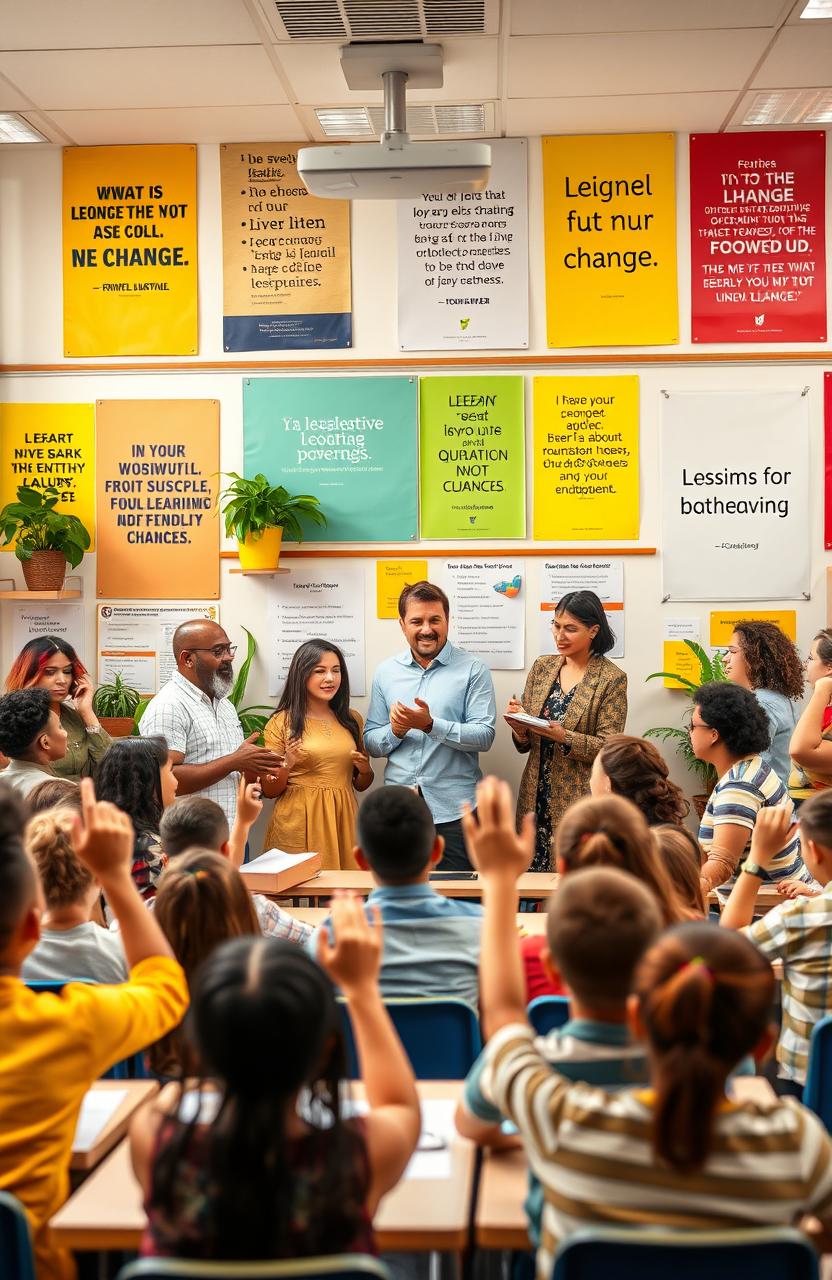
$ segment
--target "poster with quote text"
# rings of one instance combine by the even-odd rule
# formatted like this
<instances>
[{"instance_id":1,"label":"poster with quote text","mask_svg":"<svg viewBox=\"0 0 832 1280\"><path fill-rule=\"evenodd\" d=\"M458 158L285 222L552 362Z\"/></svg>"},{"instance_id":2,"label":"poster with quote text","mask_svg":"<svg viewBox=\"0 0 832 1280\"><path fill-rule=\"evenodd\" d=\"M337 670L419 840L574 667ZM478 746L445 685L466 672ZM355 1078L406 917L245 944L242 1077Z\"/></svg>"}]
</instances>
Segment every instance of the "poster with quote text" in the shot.
<instances>
[{"instance_id":1,"label":"poster with quote text","mask_svg":"<svg viewBox=\"0 0 832 1280\"><path fill-rule=\"evenodd\" d=\"M340 560L328 565L324 561L294 562L290 575L274 578L268 599L268 638L266 648L269 696L277 696L282 693L292 656L298 647L314 636L337 645L343 654L348 673L351 696L363 696L366 692L365 631L364 599L365 595L364 563Z\"/></svg>"},{"instance_id":2,"label":"poster with quote text","mask_svg":"<svg viewBox=\"0 0 832 1280\"><path fill-rule=\"evenodd\" d=\"M17 500L18 487L25 486L42 490L49 487L57 489L60 496L55 511L77 517L90 535L90 551L95 551L95 410L93 404L32 403L0 404L0 507ZM15 546L13 541L1 550L10 550Z\"/></svg>"}]
</instances>

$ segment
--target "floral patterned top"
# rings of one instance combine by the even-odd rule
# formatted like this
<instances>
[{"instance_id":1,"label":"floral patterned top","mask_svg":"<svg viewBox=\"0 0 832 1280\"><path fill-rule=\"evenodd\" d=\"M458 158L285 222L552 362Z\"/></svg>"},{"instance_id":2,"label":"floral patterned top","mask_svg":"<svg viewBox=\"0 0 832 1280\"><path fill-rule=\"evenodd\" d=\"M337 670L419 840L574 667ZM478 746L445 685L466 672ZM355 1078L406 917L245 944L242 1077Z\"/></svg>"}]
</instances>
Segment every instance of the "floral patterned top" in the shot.
<instances>
[{"instance_id":1,"label":"floral patterned top","mask_svg":"<svg viewBox=\"0 0 832 1280\"><path fill-rule=\"evenodd\" d=\"M556 750L567 756L571 749L570 743L560 743L540 738L540 771L535 803L536 831L535 854L529 870L535 872L549 872L552 863L551 848L553 829L551 788L552 776L551 761ZM574 686L566 693L562 692L559 674L553 683L540 712L542 718L552 721L562 722L578 686Z\"/></svg>"}]
</instances>

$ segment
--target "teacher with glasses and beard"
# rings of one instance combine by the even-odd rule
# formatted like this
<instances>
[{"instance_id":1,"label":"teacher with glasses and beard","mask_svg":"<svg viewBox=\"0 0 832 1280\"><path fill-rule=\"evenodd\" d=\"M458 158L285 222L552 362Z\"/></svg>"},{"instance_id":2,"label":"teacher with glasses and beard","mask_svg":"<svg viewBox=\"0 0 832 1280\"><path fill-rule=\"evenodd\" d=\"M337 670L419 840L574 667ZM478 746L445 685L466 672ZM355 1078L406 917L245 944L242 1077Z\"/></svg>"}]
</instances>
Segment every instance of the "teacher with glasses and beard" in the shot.
<instances>
[{"instance_id":1,"label":"teacher with glasses and beard","mask_svg":"<svg viewBox=\"0 0 832 1280\"><path fill-rule=\"evenodd\" d=\"M231 644L223 628L208 619L196 619L181 624L174 633L172 645L177 670L149 704L138 726L143 737L159 736L165 739L178 785L178 795L201 794L220 804L232 827L236 813L238 774L271 775L281 766L281 756L257 744L258 731L245 739L236 710L228 698L234 681L233 662L236 646Z\"/></svg>"}]
</instances>

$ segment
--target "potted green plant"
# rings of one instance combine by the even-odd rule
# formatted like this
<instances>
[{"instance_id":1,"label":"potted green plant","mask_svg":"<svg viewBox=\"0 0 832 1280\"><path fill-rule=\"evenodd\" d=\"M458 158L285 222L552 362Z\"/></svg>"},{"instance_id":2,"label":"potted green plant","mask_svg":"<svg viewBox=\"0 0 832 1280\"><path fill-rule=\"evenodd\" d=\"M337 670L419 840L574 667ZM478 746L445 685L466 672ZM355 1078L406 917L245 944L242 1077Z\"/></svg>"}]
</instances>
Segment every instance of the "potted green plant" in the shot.
<instances>
[{"instance_id":1,"label":"potted green plant","mask_svg":"<svg viewBox=\"0 0 832 1280\"><path fill-rule=\"evenodd\" d=\"M76 569L90 545L90 534L78 517L54 510L62 495L53 485L37 488L24 484L17 488L17 501L9 503L0 511L0 529L2 533L2 546L16 540L15 553L21 563L27 588L32 591L59 591L63 587L67 564Z\"/></svg>"},{"instance_id":2,"label":"potted green plant","mask_svg":"<svg viewBox=\"0 0 832 1280\"><path fill-rule=\"evenodd\" d=\"M243 706L247 682L251 666L257 647L254 636L243 626L247 639L247 651L246 656L237 673L229 698L236 710L246 738L257 729L261 734L274 709L268 706L259 705Z\"/></svg>"},{"instance_id":3,"label":"potted green plant","mask_svg":"<svg viewBox=\"0 0 832 1280\"><path fill-rule=\"evenodd\" d=\"M303 533L301 519L307 519L319 526L326 526L326 518L320 507L318 498L311 495L292 495L282 486L273 486L261 472L250 479L232 472L225 473L232 482L220 495L221 508L225 521L225 532L228 537L236 536L239 548L240 565L244 571L277 569L282 538L301 542Z\"/></svg>"},{"instance_id":4,"label":"potted green plant","mask_svg":"<svg viewBox=\"0 0 832 1280\"><path fill-rule=\"evenodd\" d=\"M120 674L116 674L112 683L99 686L93 696L92 706L103 728L113 737L124 737L132 735L134 727L134 718L141 699L137 691L124 683Z\"/></svg>"},{"instance_id":5,"label":"potted green plant","mask_svg":"<svg viewBox=\"0 0 832 1280\"><path fill-rule=\"evenodd\" d=\"M711 792L717 781L716 772L712 765L697 758L693 752L687 725L683 727L656 727L646 730L643 736L673 743L677 752L693 775L699 780L705 789L703 793L692 796L695 809L701 818ZM717 652L711 659L700 644L686 639L685 644L695 656L699 665L699 677L695 682L678 673L662 671L650 674L645 680L672 678L681 684L688 699L692 700L694 694L701 684L727 680L722 653ZM686 714L686 721L690 713L691 707Z\"/></svg>"}]
</instances>

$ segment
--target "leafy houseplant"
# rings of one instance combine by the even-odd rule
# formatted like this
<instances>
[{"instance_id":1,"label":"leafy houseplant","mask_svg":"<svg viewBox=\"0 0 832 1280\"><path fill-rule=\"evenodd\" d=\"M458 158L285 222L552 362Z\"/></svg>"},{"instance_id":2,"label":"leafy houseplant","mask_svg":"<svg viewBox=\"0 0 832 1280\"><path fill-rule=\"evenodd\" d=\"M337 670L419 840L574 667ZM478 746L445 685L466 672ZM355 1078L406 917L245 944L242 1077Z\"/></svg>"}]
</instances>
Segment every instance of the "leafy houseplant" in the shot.
<instances>
[{"instance_id":1,"label":"leafy houseplant","mask_svg":"<svg viewBox=\"0 0 832 1280\"><path fill-rule=\"evenodd\" d=\"M712 765L699 759L694 755L687 727L665 727L653 727L645 731L643 736L673 743L677 753L683 760L688 768L701 782L705 789L705 800L717 781L716 771ZM701 684L727 680L723 657L717 652L711 660L700 644L685 639L685 644L693 653L699 664L699 678L694 682L678 673L662 671L650 674L646 679L671 678L682 684L688 697L692 700L695 692ZM697 802L704 798L694 796L694 804L699 809Z\"/></svg>"},{"instance_id":2,"label":"leafy houseplant","mask_svg":"<svg viewBox=\"0 0 832 1280\"><path fill-rule=\"evenodd\" d=\"M245 697L245 692L252 661L256 652L257 644L252 634L243 626L247 639L247 650L246 657L237 674L232 690L228 696L237 711L241 726L246 737L257 730L261 733L274 708L261 705L241 706Z\"/></svg>"},{"instance_id":3,"label":"leafy houseplant","mask_svg":"<svg viewBox=\"0 0 832 1280\"><path fill-rule=\"evenodd\" d=\"M275 569L278 564L282 537L300 542L303 534L301 519L305 518L322 527L328 523L316 497L309 495L292 495L282 486L272 486L264 474L259 473L250 479L232 472L226 473L232 482L219 496L225 521L226 537L237 536L241 568L245 571L255 569Z\"/></svg>"},{"instance_id":4,"label":"leafy houseplant","mask_svg":"<svg viewBox=\"0 0 832 1280\"><path fill-rule=\"evenodd\" d=\"M78 517L54 510L62 494L53 486L46 486L42 489L23 484L17 488L17 501L7 504L0 512L0 528L5 546L16 540L15 553L21 563L28 590L61 590L65 578L67 563L73 568L78 566L90 544L90 534Z\"/></svg>"},{"instance_id":5,"label":"leafy houseplant","mask_svg":"<svg viewBox=\"0 0 832 1280\"><path fill-rule=\"evenodd\" d=\"M104 729L113 737L126 737L133 733L135 714L141 700L138 691L124 684L120 674L116 674L112 683L99 686L93 697L92 706Z\"/></svg>"}]
</instances>

